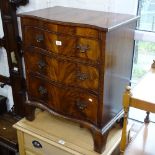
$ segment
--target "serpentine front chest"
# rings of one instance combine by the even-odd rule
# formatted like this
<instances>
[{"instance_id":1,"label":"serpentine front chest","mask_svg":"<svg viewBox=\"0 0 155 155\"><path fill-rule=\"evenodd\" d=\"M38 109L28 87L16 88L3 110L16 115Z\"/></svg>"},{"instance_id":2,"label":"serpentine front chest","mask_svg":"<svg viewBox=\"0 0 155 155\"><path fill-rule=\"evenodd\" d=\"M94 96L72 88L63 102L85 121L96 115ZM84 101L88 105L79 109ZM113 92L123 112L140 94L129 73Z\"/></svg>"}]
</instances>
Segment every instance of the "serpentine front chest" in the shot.
<instances>
[{"instance_id":1,"label":"serpentine front chest","mask_svg":"<svg viewBox=\"0 0 155 155\"><path fill-rule=\"evenodd\" d=\"M24 56L26 71L27 94L26 108L28 120L33 120L35 106L46 110L53 114L79 123L84 127L88 128L92 133L94 141L94 150L101 153L104 149L109 130L113 125L122 115L122 110L121 95L125 86L129 84L130 80L132 61L134 37L134 31L136 24L137 16L97 11L95 11L55 6L57 7L48 8L21 14L20 14L22 26Z\"/></svg>"}]
</instances>

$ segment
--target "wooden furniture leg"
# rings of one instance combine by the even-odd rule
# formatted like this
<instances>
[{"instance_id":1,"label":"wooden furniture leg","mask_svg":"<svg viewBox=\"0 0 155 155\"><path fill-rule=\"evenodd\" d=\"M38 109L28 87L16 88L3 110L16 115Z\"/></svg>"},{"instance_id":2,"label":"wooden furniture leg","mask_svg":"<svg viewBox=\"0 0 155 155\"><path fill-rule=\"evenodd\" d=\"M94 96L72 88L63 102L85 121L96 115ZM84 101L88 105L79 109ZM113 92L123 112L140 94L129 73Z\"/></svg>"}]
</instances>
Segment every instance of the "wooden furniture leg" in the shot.
<instances>
[{"instance_id":1,"label":"wooden furniture leg","mask_svg":"<svg viewBox=\"0 0 155 155\"><path fill-rule=\"evenodd\" d=\"M95 131L93 132L92 132L94 143L94 150L99 153L102 153L105 148L107 140L107 139L109 132L102 134L101 132Z\"/></svg>"},{"instance_id":2,"label":"wooden furniture leg","mask_svg":"<svg viewBox=\"0 0 155 155\"><path fill-rule=\"evenodd\" d=\"M155 113L155 98L154 91L155 85L154 81L155 77L155 61L154 61L149 72L144 76L132 90L132 96L131 93L130 88L127 88L126 91L123 96L124 117L124 123L122 133L121 143L120 147L120 151L125 155L139 154L143 155L150 154L154 154L155 150L154 145L154 138L152 137L154 129L155 128L153 123L149 123L149 116L150 112ZM142 110L147 111L147 115L144 121L145 121L144 126L140 131L135 138L128 146L126 150L125 150L127 142L127 130L126 130L129 107L133 107Z\"/></svg>"},{"instance_id":3,"label":"wooden furniture leg","mask_svg":"<svg viewBox=\"0 0 155 155\"><path fill-rule=\"evenodd\" d=\"M25 112L26 116L25 116L27 120L32 121L35 119L35 109L37 108L31 105L28 105L28 103L25 107Z\"/></svg>"},{"instance_id":4,"label":"wooden furniture leg","mask_svg":"<svg viewBox=\"0 0 155 155\"><path fill-rule=\"evenodd\" d=\"M148 111L145 113L147 114L144 120L145 123L149 123L150 121L149 114L151 113Z\"/></svg>"},{"instance_id":5,"label":"wooden furniture leg","mask_svg":"<svg viewBox=\"0 0 155 155\"><path fill-rule=\"evenodd\" d=\"M21 155L25 155L24 146L24 136L21 130L20 132L18 129L17 133L18 137L19 149L19 154Z\"/></svg>"},{"instance_id":6,"label":"wooden furniture leg","mask_svg":"<svg viewBox=\"0 0 155 155\"><path fill-rule=\"evenodd\" d=\"M124 120L122 132L122 136L120 146L120 151L123 152L124 152L127 142L127 136L128 138L127 133L127 121L129 109L129 107L131 92L130 93L131 88L128 86L127 85L126 90L123 95L123 102L124 116Z\"/></svg>"}]
</instances>

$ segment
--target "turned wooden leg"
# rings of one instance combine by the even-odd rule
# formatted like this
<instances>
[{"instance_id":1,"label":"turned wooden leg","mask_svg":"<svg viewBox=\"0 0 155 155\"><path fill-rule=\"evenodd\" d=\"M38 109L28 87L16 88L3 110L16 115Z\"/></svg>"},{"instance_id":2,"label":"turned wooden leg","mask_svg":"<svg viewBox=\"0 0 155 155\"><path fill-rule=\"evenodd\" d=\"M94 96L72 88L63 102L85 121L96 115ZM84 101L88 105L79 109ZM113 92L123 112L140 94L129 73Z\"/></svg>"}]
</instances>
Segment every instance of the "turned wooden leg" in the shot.
<instances>
[{"instance_id":1,"label":"turned wooden leg","mask_svg":"<svg viewBox=\"0 0 155 155\"><path fill-rule=\"evenodd\" d=\"M101 132L93 130L92 132L94 143L94 151L95 151L99 153L103 153L103 152L105 148L108 135L109 131L105 132L107 133L102 134Z\"/></svg>"},{"instance_id":2,"label":"turned wooden leg","mask_svg":"<svg viewBox=\"0 0 155 155\"><path fill-rule=\"evenodd\" d=\"M122 134L120 146L120 151L123 152L124 152L127 142L127 136L128 138L127 133L127 124L128 112L126 112L128 111L124 112L124 121L123 125Z\"/></svg>"},{"instance_id":3,"label":"turned wooden leg","mask_svg":"<svg viewBox=\"0 0 155 155\"><path fill-rule=\"evenodd\" d=\"M123 102L124 116L124 120L123 124L122 135L120 145L120 151L123 152L124 152L124 151L126 147L127 141L128 141L127 138L128 137L127 130L127 122L129 109L130 99L131 94L130 89L130 87L127 87L126 90L123 95Z\"/></svg>"},{"instance_id":4,"label":"turned wooden leg","mask_svg":"<svg viewBox=\"0 0 155 155\"><path fill-rule=\"evenodd\" d=\"M146 116L144 120L145 123L149 123L150 121L149 117L150 113L151 112L146 112L147 115Z\"/></svg>"},{"instance_id":5,"label":"turned wooden leg","mask_svg":"<svg viewBox=\"0 0 155 155\"><path fill-rule=\"evenodd\" d=\"M124 118L124 116L123 116L117 120L116 122L117 126L118 124L120 128L123 128Z\"/></svg>"},{"instance_id":6,"label":"turned wooden leg","mask_svg":"<svg viewBox=\"0 0 155 155\"><path fill-rule=\"evenodd\" d=\"M26 116L25 116L27 120L32 121L35 119L35 109L37 108L31 105L26 104L25 106Z\"/></svg>"}]
</instances>

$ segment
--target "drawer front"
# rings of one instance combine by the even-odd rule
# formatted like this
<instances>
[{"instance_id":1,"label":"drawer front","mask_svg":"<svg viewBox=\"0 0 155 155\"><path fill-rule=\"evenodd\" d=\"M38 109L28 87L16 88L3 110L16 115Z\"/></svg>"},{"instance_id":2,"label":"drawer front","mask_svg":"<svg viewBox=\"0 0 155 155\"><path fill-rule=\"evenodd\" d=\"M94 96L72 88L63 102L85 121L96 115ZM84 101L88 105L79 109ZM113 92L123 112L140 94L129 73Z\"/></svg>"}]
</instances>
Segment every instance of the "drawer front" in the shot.
<instances>
[{"instance_id":1,"label":"drawer front","mask_svg":"<svg viewBox=\"0 0 155 155\"><path fill-rule=\"evenodd\" d=\"M98 61L100 56L100 48L99 43L98 41L84 38L78 38L77 40L76 53L76 57L78 57L85 60L87 59L88 60Z\"/></svg>"},{"instance_id":2,"label":"drawer front","mask_svg":"<svg viewBox=\"0 0 155 155\"><path fill-rule=\"evenodd\" d=\"M97 111L98 101L97 96L75 89L66 87L66 88L59 86L55 86L41 79L34 77L29 76L29 78L27 80L28 91L28 95L30 100L35 100L41 102L50 108L51 108L56 111L63 115L71 117L77 119L86 120L94 124L98 123L97 122Z\"/></svg>"},{"instance_id":3,"label":"drawer front","mask_svg":"<svg viewBox=\"0 0 155 155\"><path fill-rule=\"evenodd\" d=\"M65 150L63 150L59 147L52 145L50 145L50 144L43 141L35 137L25 133L24 136L24 140L26 151L25 149L26 155L73 155Z\"/></svg>"},{"instance_id":4,"label":"drawer front","mask_svg":"<svg viewBox=\"0 0 155 155\"><path fill-rule=\"evenodd\" d=\"M84 37L90 37L96 39L100 38L99 37L99 35L98 30L90 28L82 27L70 26L66 25L62 25L54 23L48 22L46 20L46 22L39 19L23 18L22 19L22 25L24 26L39 27L46 30L53 32L55 32L65 34L74 35Z\"/></svg>"},{"instance_id":5,"label":"drawer front","mask_svg":"<svg viewBox=\"0 0 155 155\"><path fill-rule=\"evenodd\" d=\"M40 153L31 151L29 150L25 150L25 155L37 155L35 154L40 155L42 155Z\"/></svg>"},{"instance_id":6,"label":"drawer front","mask_svg":"<svg viewBox=\"0 0 155 155\"><path fill-rule=\"evenodd\" d=\"M29 27L26 27L25 29L25 33L24 42L26 46L34 46L39 47L43 49L45 49L51 52L53 52L59 54L70 56L72 56L75 50L76 40L74 37L71 37L67 35L57 35L41 29Z\"/></svg>"},{"instance_id":7,"label":"drawer front","mask_svg":"<svg viewBox=\"0 0 155 155\"><path fill-rule=\"evenodd\" d=\"M69 85L76 86L83 88L97 90L98 88L99 74L96 68L94 67L89 66L85 65L82 65L78 63L72 63L72 62L60 59L53 58L52 56L37 52L40 51L34 47L32 51L28 51L24 53L26 68L27 72L32 73L36 73L40 75L44 76L50 80L65 84L65 85Z\"/></svg>"},{"instance_id":8,"label":"drawer front","mask_svg":"<svg viewBox=\"0 0 155 155\"><path fill-rule=\"evenodd\" d=\"M96 40L78 37L72 37L68 35L56 34L51 33L47 31L36 28L29 27L25 27L25 30L24 35L25 33L24 40L25 46L35 46L49 51L54 53L59 54L66 56L73 57L77 57L79 58L88 61L86 60L98 61L100 56L100 49L99 42Z\"/></svg>"}]
</instances>

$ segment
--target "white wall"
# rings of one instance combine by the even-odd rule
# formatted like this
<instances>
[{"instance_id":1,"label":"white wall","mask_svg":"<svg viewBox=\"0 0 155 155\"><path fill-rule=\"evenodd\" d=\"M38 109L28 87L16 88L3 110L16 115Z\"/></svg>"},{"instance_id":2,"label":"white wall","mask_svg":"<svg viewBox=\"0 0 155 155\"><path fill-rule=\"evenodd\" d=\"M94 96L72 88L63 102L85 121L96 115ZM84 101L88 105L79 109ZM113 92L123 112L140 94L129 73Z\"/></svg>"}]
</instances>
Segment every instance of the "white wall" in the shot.
<instances>
[{"instance_id":1,"label":"white wall","mask_svg":"<svg viewBox=\"0 0 155 155\"><path fill-rule=\"evenodd\" d=\"M122 13L132 14L136 14L137 8L137 6L138 0L30 0L29 4L25 7L19 7L21 8L17 11L19 12L23 12L33 10L40 8L44 8L54 6L56 5L70 7L80 8L87 9L95 10L106 11Z\"/></svg>"},{"instance_id":2,"label":"white wall","mask_svg":"<svg viewBox=\"0 0 155 155\"><path fill-rule=\"evenodd\" d=\"M137 6L138 0L28 0L30 1L28 5L23 7L23 6L18 9L18 13L44 8L48 7L57 6L55 5L63 6L79 8L95 10L104 11L114 12L121 13L132 14L136 14L137 10ZM0 51L0 74L7 76L9 76L7 61L7 59L5 51L3 49L3 52ZM8 108L10 109L13 103L11 92L12 94L12 92L11 88L9 86L5 86L5 88L1 89L0 87L0 94L7 96L9 100L8 101ZM2 38L3 34L1 22L0 21L0 35ZM2 50L1 48L0 50Z\"/></svg>"}]
</instances>

